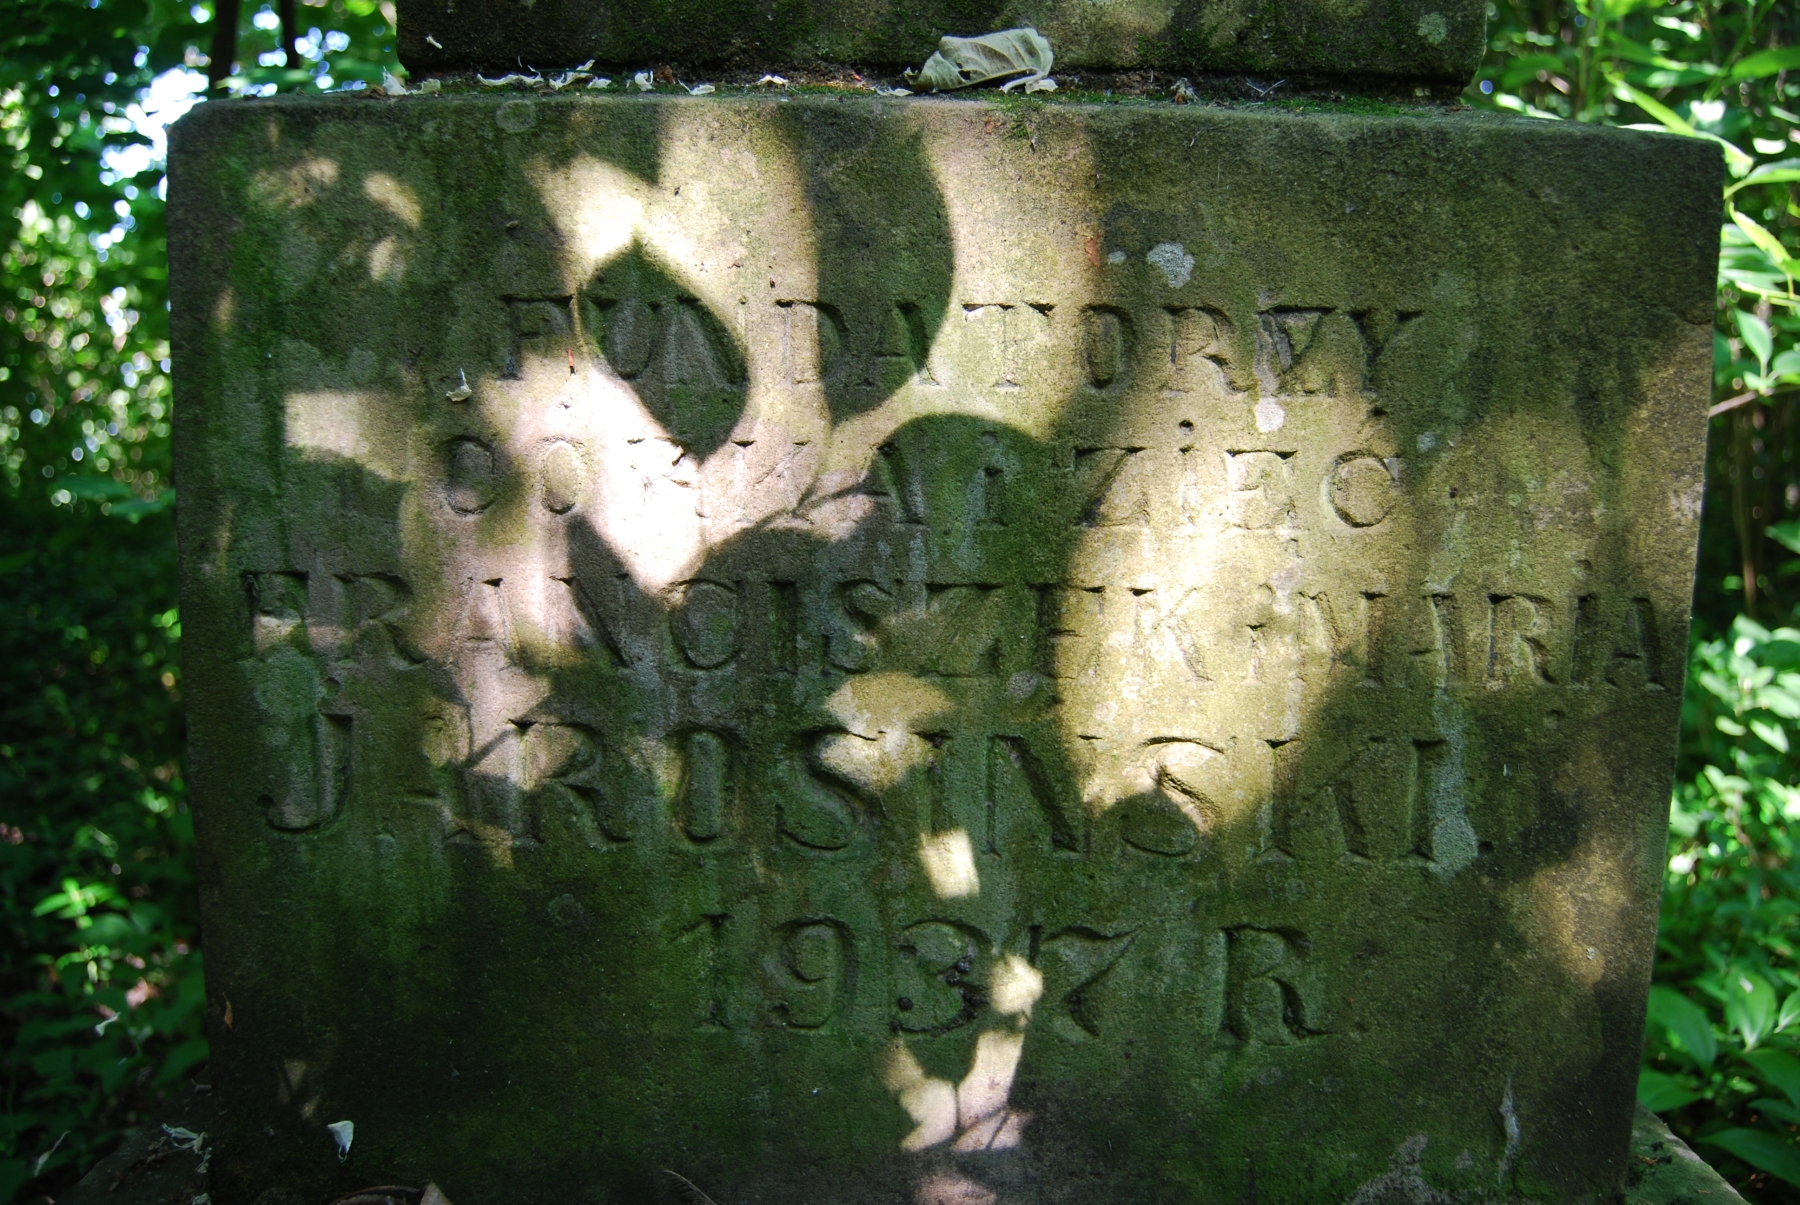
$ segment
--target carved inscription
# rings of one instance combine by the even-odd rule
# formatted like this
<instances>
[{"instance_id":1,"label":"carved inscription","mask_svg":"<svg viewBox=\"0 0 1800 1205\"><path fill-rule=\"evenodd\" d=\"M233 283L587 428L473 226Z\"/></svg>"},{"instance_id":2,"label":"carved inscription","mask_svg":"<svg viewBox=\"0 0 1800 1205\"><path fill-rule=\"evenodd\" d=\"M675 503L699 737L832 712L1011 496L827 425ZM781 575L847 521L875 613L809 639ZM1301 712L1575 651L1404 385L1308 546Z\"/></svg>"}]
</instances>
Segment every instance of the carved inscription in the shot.
<instances>
[{"instance_id":1,"label":"carved inscription","mask_svg":"<svg viewBox=\"0 0 1800 1205\"><path fill-rule=\"evenodd\" d=\"M1440 432L1388 419L1388 404L1425 405L1388 384L1388 355L1417 355L1416 313L1263 302L1258 309L1047 302L1009 295L853 306L756 288L734 303L687 287L639 247L565 295L509 297L488 365L421 447L417 502L445 580L416 597L396 573L253 565L243 575L249 637L241 659L266 769L254 803L281 841L315 841L346 813L407 817L456 885L487 866L558 881L548 914L558 926L652 935L669 973L654 985L656 1022L716 1036L760 1026L798 1044L850 1022L928 1051L1047 1033L1063 1043L1126 1042L1151 981L1183 994L1168 1023L1221 1058L1330 1036L1343 935L1306 930L1318 900L1418 898L1514 837L1535 798L1484 742L1482 704L1509 709L1525 691L1549 718L1668 688L1679 643L1651 603L1584 559L1534 577L1523 559L1470 566L1457 549L1524 541L1516 515L1496 519L1495 482L1440 452ZM547 373L564 389L563 366L626 416L624 438L566 398L506 430ZM645 529L669 568L603 518L614 497L675 498ZM371 766L406 759L413 780L394 793ZM775 506L754 497L786 473L793 487Z\"/></svg>"},{"instance_id":2,"label":"carved inscription","mask_svg":"<svg viewBox=\"0 0 1800 1205\"><path fill-rule=\"evenodd\" d=\"M701 1031L736 1029L760 1011L770 1025L804 1033L824 1032L861 1005L878 1002L888 1030L909 1039L936 1039L993 1019L995 1008L1016 1008L1008 993L1024 965L1031 969L1034 1020L1040 1016L1063 1040L1080 1042L1121 1037L1118 1015L1132 991L1129 968L1151 950L1137 926L1105 930L1086 925L1033 926L1016 952L1001 950L989 932L961 920L930 916L900 925L891 938L860 932L836 917L811 915L771 924L760 939L742 932L740 920L723 912L696 916L674 928L670 944L685 957L684 978L665 996L669 1007ZM1197 981L1216 984L1220 995L1207 1037L1221 1047L1284 1046L1328 1036L1334 1028L1325 993L1311 959L1313 942L1298 929L1235 925L1207 931L1193 946ZM888 995L877 1002L867 1000L864 965L870 957L885 957L887 966L873 978ZM559 902L565 914L580 908L567 898ZM1171 1017L1172 1025L1190 1026L1195 1018Z\"/></svg>"},{"instance_id":3,"label":"carved inscription","mask_svg":"<svg viewBox=\"0 0 1800 1205\"><path fill-rule=\"evenodd\" d=\"M1267 530L1294 525L1295 520L1292 454L1267 451L1244 451L1227 453L1227 479L1230 492L1229 513L1232 526L1250 531Z\"/></svg>"},{"instance_id":4,"label":"carved inscription","mask_svg":"<svg viewBox=\"0 0 1800 1205\"><path fill-rule=\"evenodd\" d=\"M1324 1020L1307 972L1305 939L1298 933L1245 927L1228 931L1229 947L1225 1022L1228 1035L1241 1042L1280 1046L1326 1033Z\"/></svg>"},{"instance_id":5,"label":"carved inscription","mask_svg":"<svg viewBox=\"0 0 1800 1205\"><path fill-rule=\"evenodd\" d=\"M734 584L699 579L679 586L671 627L672 637L687 665L697 670L716 670L729 664L740 652L740 592Z\"/></svg>"},{"instance_id":6,"label":"carved inscription","mask_svg":"<svg viewBox=\"0 0 1800 1205\"><path fill-rule=\"evenodd\" d=\"M892 1026L897 1032L941 1034L968 1024L977 1017L986 1001L985 987L974 973L977 962L990 944L980 931L960 922L933 920L911 925L900 933L896 946L894 981L897 990Z\"/></svg>"},{"instance_id":7,"label":"carved inscription","mask_svg":"<svg viewBox=\"0 0 1800 1205\"><path fill-rule=\"evenodd\" d=\"M819 1030L840 1011L845 1001L856 990L856 952L848 926L829 918L790 921L776 930L772 953L765 966L772 986L772 1008L782 1025L793 1030Z\"/></svg>"},{"instance_id":8,"label":"carved inscription","mask_svg":"<svg viewBox=\"0 0 1800 1205\"><path fill-rule=\"evenodd\" d=\"M336 686L313 654L307 617L310 612L310 581L306 572L245 573L242 584L251 619L250 641L254 654L241 663L252 684L253 695L260 714L257 732L264 751L267 788L256 800L269 826L282 832L312 832L334 819L344 806L349 792L353 743L353 713L337 696Z\"/></svg>"},{"instance_id":9,"label":"carved inscription","mask_svg":"<svg viewBox=\"0 0 1800 1205\"><path fill-rule=\"evenodd\" d=\"M698 844L713 842L725 834L736 795L731 746L722 734L707 730L697 730L684 735L680 742L682 761L678 799L678 825L687 838Z\"/></svg>"},{"instance_id":10,"label":"carved inscription","mask_svg":"<svg viewBox=\"0 0 1800 1205\"><path fill-rule=\"evenodd\" d=\"M1083 926L1064 928L1040 939L1035 931L1033 961L1045 974L1045 994L1076 1035L1101 1037L1107 1011L1107 978L1133 945L1135 932L1108 934Z\"/></svg>"},{"instance_id":11,"label":"carved inscription","mask_svg":"<svg viewBox=\"0 0 1800 1205\"><path fill-rule=\"evenodd\" d=\"M1364 453L1352 452L1340 457L1326 482L1333 511L1346 524L1355 528L1371 528L1382 522L1400 501L1398 458L1385 459Z\"/></svg>"}]
</instances>

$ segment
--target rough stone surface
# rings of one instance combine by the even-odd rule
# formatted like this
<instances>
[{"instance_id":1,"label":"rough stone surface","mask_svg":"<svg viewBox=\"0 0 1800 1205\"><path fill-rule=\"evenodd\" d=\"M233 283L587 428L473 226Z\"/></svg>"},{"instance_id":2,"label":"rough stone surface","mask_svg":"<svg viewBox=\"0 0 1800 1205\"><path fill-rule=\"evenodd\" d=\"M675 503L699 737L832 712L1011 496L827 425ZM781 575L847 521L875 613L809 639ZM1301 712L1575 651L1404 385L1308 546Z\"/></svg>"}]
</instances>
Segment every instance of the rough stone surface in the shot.
<instances>
[{"instance_id":1,"label":"rough stone surface","mask_svg":"<svg viewBox=\"0 0 1800 1205\"><path fill-rule=\"evenodd\" d=\"M1542 122L935 101L442 98L208 103L175 127L170 176L184 630L216 1087L227 1119L213 1166L215 1202L307 1205L366 1184L436 1184L463 1203L692 1200L679 1175L716 1203L1603 1200L1625 1172L1682 670L1708 395L1719 163L1703 142ZM356 1137L342 1163L326 1126L348 1119Z\"/></svg>"},{"instance_id":2,"label":"rough stone surface","mask_svg":"<svg viewBox=\"0 0 1800 1205\"><path fill-rule=\"evenodd\" d=\"M1622 1194L1625 1205L1733 1205L1744 1200L1735 1189L1669 1130L1659 1117L1639 1107L1632 1129L1631 1155Z\"/></svg>"},{"instance_id":3,"label":"rough stone surface","mask_svg":"<svg viewBox=\"0 0 1800 1205\"><path fill-rule=\"evenodd\" d=\"M1193 74L1259 72L1468 83L1485 49L1486 0L1132 0L1102 5L1086 0L985 0L867 0L721 4L708 0L673 0L653 7L634 0L491 0L398 0L399 54L409 68L420 71L567 67L592 59L604 64L641 66L669 62L698 66L822 61L918 67L946 34L965 37L1028 24L1049 37L1060 69L1154 68Z\"/></svg>"},{"instance_id":4,"label":"rough stone surface","mask_svg":"<svg viewBox=\"0 0 1800 1205\"><path fill-rule=\"evenodd\" d=\"M117 1150L94 1167L76 1187L58 1199L58 1205L161 1205L206 1194L211 1184L203 1163L205 1142L196 1154L186 1140L176 1145L157 1122L129 1132ZM1630 1151L1620 1205L1732 1205L1744 1199L1655 1116L1639 1107L1632 1128ZM207 1096L192 1094L175 1102L159 1116L159 1122L209 1136L218 1129L218 1117ZM379 1186L356 1205L450 1205L446 1195L435 1203L424 1200L430 1186ZM1423 1185L1426 1201L1432 1190Z\"/></svg>"}]
</instances>

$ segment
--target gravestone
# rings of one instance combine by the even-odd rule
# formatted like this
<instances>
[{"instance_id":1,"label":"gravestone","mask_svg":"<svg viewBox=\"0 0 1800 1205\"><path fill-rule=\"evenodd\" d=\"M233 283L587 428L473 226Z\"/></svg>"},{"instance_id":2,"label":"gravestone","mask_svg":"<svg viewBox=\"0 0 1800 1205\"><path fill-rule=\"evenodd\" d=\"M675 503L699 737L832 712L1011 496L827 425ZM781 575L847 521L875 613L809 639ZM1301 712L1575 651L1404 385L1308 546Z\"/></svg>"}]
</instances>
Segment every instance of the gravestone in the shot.
<instances>
[{"instance_id":1,"label":"gravestone","mask_svg":"<svg viewBox=\"0 0 1800 1205\"><path fill-rule=\"evenodd\" d=\"M184 631L219 1136L214 1201L312 1204L366 1185L436 1183L456 1202L1360 1202L1608 1200L1625 1174L1684 657L1708 395L1719 165L1705 142L1433 109L1395 114L847 96L570 97L482 89L480 94L209 103L172 132L171 212Z\"/></svg>"}]
</instances>

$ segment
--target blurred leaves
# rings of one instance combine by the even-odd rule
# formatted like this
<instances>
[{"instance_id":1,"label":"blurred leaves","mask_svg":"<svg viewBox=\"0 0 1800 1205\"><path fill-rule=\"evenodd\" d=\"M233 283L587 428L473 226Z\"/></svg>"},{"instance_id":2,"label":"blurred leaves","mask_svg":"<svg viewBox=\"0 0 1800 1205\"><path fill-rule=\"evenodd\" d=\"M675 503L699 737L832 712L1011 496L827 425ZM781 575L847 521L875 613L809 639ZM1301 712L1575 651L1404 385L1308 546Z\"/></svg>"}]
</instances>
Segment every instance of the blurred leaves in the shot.
<instances>
[{"instance_id":1,"label":"blurred leaves","mask_svg":"<svg viewBox=\"0 0 1800 1205\"><path fill-rule=\"evenodd\" d=\"M1656 981L1649 998L1645 1067L1639 1082L1639 1101L1668 1117L1684 1136L1707 1147L1753 1200L1800 1200L1800 1178L1800 1015L1800 970L1795 961L1796 922L1800 920L1800 852L1791 833L1800 819L1800 628L1767 628L1740 616L1723 637L1695 642L1684 700L1681 755L1671 810L1671 850L1658 943Z\"/></svg>"},{"instance_id":2,"label":"blurred leaves","mask_svg":"<svg viewBox=\"0 0 1800 1205\"><path fill-rule=\"evenodd\" d=\"M0 829L0 922L7 938L0 950L0 1033L5 1037L5 1094L0 1113L0 1195L24 1186L52 1194L97 1157L117 1131L139 1119L206 1054L200 1023L204 997L193 894L192 825L184 804L179 646L170 515L157 513L133 524L37 499L0 499L0 620L9 672L0 701L0 795L10 802Z\"/></svg>"},{"instance_id":3,"label":"blurred leaves","mask_svg":"<svg viewBox=\"0 0 1800 1205\"><path fill-rule=\"evenodd\" d=\"M169 442L171 414L161 131L204 88L214 9L209 0L16 0L0 24L0 653L7 668L0 684L0 927L0 1036L5 1054L0 1116L0 1205L19 1195L54 1198L207 1057L184 755ZM273 9L246 6L223 90L239 94L363 86L394 70L392 11L376 0L302 0L289 65Z\"/></svg>"}]
</instances>

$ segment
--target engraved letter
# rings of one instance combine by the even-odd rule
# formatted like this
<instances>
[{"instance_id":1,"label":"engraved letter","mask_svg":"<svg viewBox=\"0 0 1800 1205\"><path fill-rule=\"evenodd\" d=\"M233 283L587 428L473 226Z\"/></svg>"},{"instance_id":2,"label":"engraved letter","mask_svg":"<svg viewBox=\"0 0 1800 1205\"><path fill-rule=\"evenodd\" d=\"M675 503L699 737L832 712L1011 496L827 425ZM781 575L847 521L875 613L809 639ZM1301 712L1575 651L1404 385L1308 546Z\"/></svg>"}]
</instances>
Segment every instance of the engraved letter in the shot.
<instances>
[{"instance_id":1,"label":"engraved letter","mask_svg":"<svg viewBox=\"0 0 1800 1205\"><path fill-rule=\"evenodd\" d=\"M1490 685L1518 682L1533 684L1552 682L1548 647L1550 603L1525 596L1490 595L1489 600L1489 634L1487 680Z\"/></svg>"},{"instance_id":2,"label":"engraved letter","mask_svg":"<svg viewBox=\"0 0 1800 1205\"><path fill-rule=\"evenodd\" d=\"M833 919L793 920L776 931L775 953L766 964L776 995L772 1008L786 1028L817 1031L841 1010L844 999L852 993L854 982L854 944L847 926Z\"/></svg>"},{"instance_id":3,"label":"engraved letter","mask_svg":"<svg viewBox=\"0 0 1800 1205\"><path fill-rule=\"evenodd\" d=\"M1239 1041L1269 1044L1286 1044L1324 1031L1314 1009L1309 1007L1303 941L1282 932L1246 927L1229 929L1226 1025Z\"/></svg>"}]
</instances>

